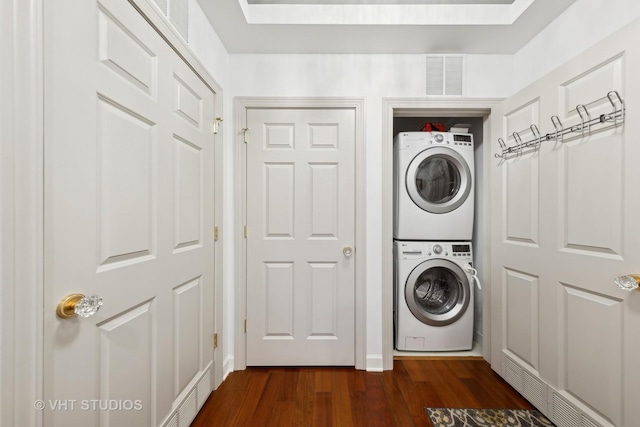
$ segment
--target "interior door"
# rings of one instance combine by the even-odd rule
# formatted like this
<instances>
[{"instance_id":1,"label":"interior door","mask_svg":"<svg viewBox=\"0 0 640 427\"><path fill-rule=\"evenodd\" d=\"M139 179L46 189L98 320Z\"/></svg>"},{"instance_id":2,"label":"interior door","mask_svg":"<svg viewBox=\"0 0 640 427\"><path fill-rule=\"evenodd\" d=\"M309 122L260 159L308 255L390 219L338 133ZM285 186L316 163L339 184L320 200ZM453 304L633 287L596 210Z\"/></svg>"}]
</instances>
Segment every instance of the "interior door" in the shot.
<instances>
[{"instance_id":1,"label":"interior door","mask_svg":"<svg viewBox=\"0 0 640 427\"><path fill-rule=\"evenodd\" d=\"M492 364L511 384L551 417L558 426L633 426L640 420L640 408L635 397L640 393L640 342L636 328L640 323L640 292L621 291L614 283L615 276L640 272L640 200L639 135L640 123L632 117L636 114L640 89L636 76L640 73L640 48L634 41L640 37L640 25L635 23L549 74L501 104L492 114L493 154L501 154L496 138L501 137L512 147L518 138L534 144L500 159L492 158L491 171L492 201L491 247L492 263ZM607 92L617 90L626 103L627 120L618 126L606 117L622 104L608 100ZM575 129L556 141L551 115L559 127ZM544 134L549 132L552 136L538 145L533 124ZM590 129L586 124L590 115L597 122Z\"/></svg>"},{"instance_id":2,"label":"interior door","mask_svg":"<svg viewBox=\"0 0 640 427\"><path fill-rule=\"evenodd\" d=\"M180 411L180 426L188 424L211 391L214 278L214 197L213 94L127 0L45 2L45 241L44 352L45 426L157 426L166 422L178 426L175 411ZM59 318L55 306L64 296L76 293L101 296L103 305L92 317Z\"/></svg>"},{"instance_id":3,"label":"interior door","mask_svg":"<svg viewBox=\"0 0 640 427\"><path fill-rule=\"evenodd\" d=\"M353 248L355 236L355 112L351 109L248 109L246 119L248 128L247 161L247 365L355 365L355 252Z\"/></svg>"}]
</instances>

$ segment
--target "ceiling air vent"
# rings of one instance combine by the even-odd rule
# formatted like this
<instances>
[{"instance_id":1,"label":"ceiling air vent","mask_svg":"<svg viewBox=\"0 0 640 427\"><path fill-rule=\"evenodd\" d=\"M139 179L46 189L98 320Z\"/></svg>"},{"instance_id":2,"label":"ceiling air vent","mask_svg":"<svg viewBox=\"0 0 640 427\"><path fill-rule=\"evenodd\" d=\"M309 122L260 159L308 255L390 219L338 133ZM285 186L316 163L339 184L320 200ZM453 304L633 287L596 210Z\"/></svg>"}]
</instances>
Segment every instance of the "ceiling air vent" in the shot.
<instances>
[{"instance_id":1,"label":"ceiling air vent","mask_svg":"<svg viewBox=\"0 0 640 427\"><path fill-rule=\"evenodd\" d=\"M426 55L426 95L443 96L460 96L464 95L465 55Z\"/></svg>"}]
</instances>

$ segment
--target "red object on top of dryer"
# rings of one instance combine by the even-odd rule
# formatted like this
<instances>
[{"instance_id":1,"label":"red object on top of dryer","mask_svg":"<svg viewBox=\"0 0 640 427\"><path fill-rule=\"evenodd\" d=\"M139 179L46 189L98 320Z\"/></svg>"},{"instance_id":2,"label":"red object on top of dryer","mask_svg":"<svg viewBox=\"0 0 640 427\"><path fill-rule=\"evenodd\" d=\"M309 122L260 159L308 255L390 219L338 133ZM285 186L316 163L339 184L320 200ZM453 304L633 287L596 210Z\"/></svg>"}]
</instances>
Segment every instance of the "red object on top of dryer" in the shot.
<instances>
[{"instance_id":1,"label":"red object on top of dryer","mask_svg":"<svg viewBox=\"0 0 640 427\"><path fill-rule=\"evenodd\" d=\"M434 131L445 132L445 127L443 123L439 123L427 122L422 126L421 131L429 132Z\"/></svg>"}]
</instances>

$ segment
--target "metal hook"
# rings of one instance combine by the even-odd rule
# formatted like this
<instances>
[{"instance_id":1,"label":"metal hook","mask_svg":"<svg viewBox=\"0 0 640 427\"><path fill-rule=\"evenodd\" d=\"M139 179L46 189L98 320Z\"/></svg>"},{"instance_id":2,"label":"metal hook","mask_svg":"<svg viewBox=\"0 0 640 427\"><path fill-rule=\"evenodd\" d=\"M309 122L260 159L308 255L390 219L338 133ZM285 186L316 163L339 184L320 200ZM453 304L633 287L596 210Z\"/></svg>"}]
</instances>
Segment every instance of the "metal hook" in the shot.
<instances>
[{"instance_id":1,"label":"metal hook","mask_svg":"<svg viewBox=\"0 0 640 427\"><path fill-rule=\"evenodd\" d=\"M620 116L623 122L624 121L625 115L625 107L624 102L617 91L613 90L607 93L607 97L612 105L613 109L611 116L614 118L616 126L618 121L618 109L612 95L616 95L615 96L620 104Z\"/></svg>"},{"instance_id":2,"label":"metal hook","mask_svg":"<svg viewBox=\"0 0 640 427\"><path fill-rule=\"evenodd\" d=\"M561 142L562 142L564 133L564 128L558 116L557 115L553 115L552 117L551 115L551 120L554 126L555 130L555 137L556 143Z\"/></svg>"},{"instance_id":3,"label":"metal hook","mask_svg":"<svg viewBox=\"0 0 640 427\"><path fill-rule=\"evenodd\" d=\"M506 144L502 138L498 138L498 142L500 146L502 153L501 155L495 154L494 153L494 157L499 158L505 159L508 151Z\"/></svg>"},{"instance_id":4,"label":"metal hook","mask_svg":"<svg viewBox=\"0 0 640 427\"><path fill-rule=\"evenodd\" d=\"M530 127L533 134L537 141L535 142L536 146L542 145L541 144L541 135L538 128L535 124L530 125Z\"/></svg>"},{"instance_id":5,"label":"metal hook","mask_svg":"<svg viewBox=\"0 0 640 427\"><path fill-rule=\"evenodd\" d=\"M584 136L585 130L585 122L583 114L581 113L581 109L583 110L587 117L587 124L588 132L590 133L591 122L591 118L590 114L587 109L583 104L579 104L576 106L576 110L579 115L581 119L580 131L581 130L582 131L582 135Z\"/></svg>"},{"instance_id":6,"label":"metal hook","mask_svg":"<svg viewBox=\"0 0 640 427\"><path fill-rule=\"evenodd\" d=\"M518 156L520 156L524 145L520 136L519 133L514 131L513 134L512 134L516 143L517 144L515 148L516 148L518 152Z\"/></svg>"}]
</instances>

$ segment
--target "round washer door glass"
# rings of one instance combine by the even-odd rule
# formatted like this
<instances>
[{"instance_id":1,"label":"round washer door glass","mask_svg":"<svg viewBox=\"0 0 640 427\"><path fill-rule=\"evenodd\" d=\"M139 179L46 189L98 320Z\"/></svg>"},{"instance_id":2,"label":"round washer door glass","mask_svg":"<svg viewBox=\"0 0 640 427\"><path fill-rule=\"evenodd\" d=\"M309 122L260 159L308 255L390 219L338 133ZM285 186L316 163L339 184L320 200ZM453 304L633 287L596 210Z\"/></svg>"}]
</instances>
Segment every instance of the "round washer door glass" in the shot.
<instances>
[{"instance_id":1,"label":"round washer door glass","mask_svg":"<svg viewBox=\"0 0 640 427\"><path fill-rule=\"evenodd\" d=\"M445 147L435 147L424 150L414 158L407 169L406 182L407 190L412 201L423 210L437 214L451 212L464 203L470 193L472 182L470 170L466 162L458 152Z\"/></svg>"},{"instance_id":2,"label":"round washer door glass","mask_svg":"<svg viewBox=\"0 0 640 427\"><path fill-rule=\"evenodd\" d=\"M424 323L435 326L443 326L456 322L465 312L470 302L470 286L467 276L458 265L448 260L439 259L426 261L415 268L407 280L405 287L405 295L407 304L410 310L416 318Z\"/></svg>"}]
</instances>

